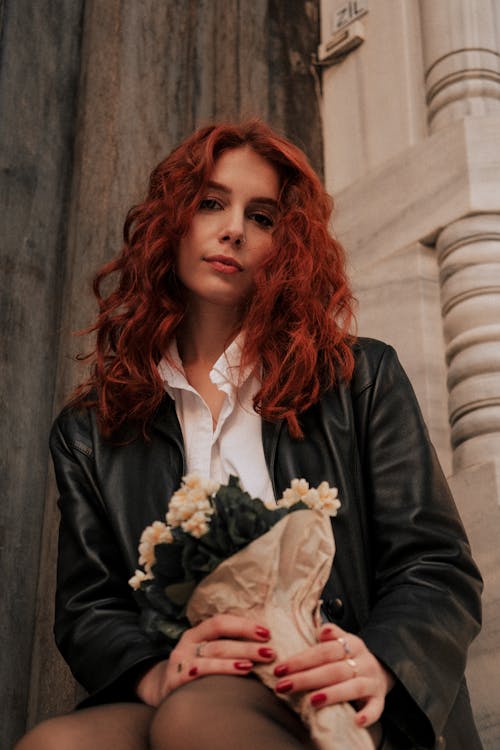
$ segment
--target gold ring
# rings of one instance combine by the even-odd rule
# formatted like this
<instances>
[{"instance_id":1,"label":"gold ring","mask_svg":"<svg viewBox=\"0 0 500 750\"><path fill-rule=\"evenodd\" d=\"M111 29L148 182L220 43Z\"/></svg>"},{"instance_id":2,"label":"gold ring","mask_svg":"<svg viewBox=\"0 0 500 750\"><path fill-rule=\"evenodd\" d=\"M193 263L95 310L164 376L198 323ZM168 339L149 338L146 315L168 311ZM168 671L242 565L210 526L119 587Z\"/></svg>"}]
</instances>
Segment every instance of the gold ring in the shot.
<instances>
[{"instance_id":1,"label":"gold ring","mask_svg":"<svg viewBox=\"0 0 500 750\"><path fill-rule=\"evenodd\" d=\"M346 662L353 670L353 678L357 676L358 674L357 666L357 662L352 658L348 658L347 660L346 658Z\"/></svg>"},{"instance_id":2,"label":"gold ring","mask_svg":"<svg viewBox=\"0 0 500 750\"><path fill-rule=\"evenodd\" d=\"M202 651L203 648L206 644L207 646L207 641L203 641L197 645L195 652L196 657L198 657L198 658L203 656Z\"/></svg>"}]
</instances>

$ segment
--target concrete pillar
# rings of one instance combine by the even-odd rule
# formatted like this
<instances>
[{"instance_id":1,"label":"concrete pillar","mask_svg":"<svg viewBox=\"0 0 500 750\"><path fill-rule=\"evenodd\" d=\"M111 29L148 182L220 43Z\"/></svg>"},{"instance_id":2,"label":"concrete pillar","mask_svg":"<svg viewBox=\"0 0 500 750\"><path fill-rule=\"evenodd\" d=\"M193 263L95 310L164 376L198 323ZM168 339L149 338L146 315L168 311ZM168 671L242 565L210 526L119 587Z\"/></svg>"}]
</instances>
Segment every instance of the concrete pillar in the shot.
<instances>
[{"instance_id":1,"label":"concrete pillar","mask_svg":"<svg viewBox=\"0 0 500 750\"><path fill-rule=\"evenodd\" d=\"M490 461L500 461L500 214L479 214L461 219L451 224L440 233L436 245L439 260L442 297L442 308L448 370L449 406L454 465L455 471Z\"/></svg>"},{"instance_id":2,"label":"concrete pillar","mask_svg":"<svg viewBox=\"0 0 500 750\"><path fill-rule=\"evenodd\" d=\"M500 591L500 551L491 529L500 527L500 200L492 213L481 198L473 209L460 215L437 231L436 247L440 272L441 300L448 372L449 408L454 475L451 482L457 502L468 522L472 544L485 579L483 633L471 649L468 674L479 727L486 748L497 748L500 741L500 710L494 689L500 669L500 656L498 650L498 626ZM428 121L431 133L451 131L455 123L469 122L473 125L490 120L500 129L500 4L494 0L420 0ZM486 139L481 145L482 154L469 160L467 175L471 184L479 165L489 154L499 182L498 156Z\"/></svg>"},{"instance_id":3,"label":"concrete pillar","mask_svg":"<svg viewBox=\"0 0 500 750\"><path fill-rule=\"evenodd\" d=\"M449 413L455 470L490 460L500 459L500 357L498 331L500 317L500 213L462 217L440 232L436 244L440 267L442 309L448 361ZM428 119L431 131L437 131L466 117L500 116L500 4L491 0L444 0L439 3L428 0L420 0L422 25Z\"/></svg>"},{"instance_id":4,"label":"concrete pillar","mask_svg":"<svg viewBox=\"0 0 500 750\"><path fill-rule=\"evenodd\" d=\"M500 4L494 0L420 0L428 121L432 132L466 116L482 116L500 113L500 72L499 41Z\"/></svg>"}]
</instances>

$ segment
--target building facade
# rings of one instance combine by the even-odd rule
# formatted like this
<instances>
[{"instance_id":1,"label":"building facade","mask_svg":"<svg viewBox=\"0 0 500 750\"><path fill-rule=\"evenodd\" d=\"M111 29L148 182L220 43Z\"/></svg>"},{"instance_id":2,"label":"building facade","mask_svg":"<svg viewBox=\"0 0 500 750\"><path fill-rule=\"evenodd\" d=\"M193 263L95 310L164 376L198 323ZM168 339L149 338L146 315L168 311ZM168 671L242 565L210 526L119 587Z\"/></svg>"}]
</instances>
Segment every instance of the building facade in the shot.
<instances>
[{"instance_id":1,"label":"building facade","mask_svg":"<svg viewBox=\"0 0 500 750\"><path fill-rule=\"evenodd\" d=\"M500 4L497 0L376 0L353 2L321 0L321 51L332 51L322 65L322 112L325 154L325 181L336 202L335 231L350 253L352 278L359 303L359 333L387 340L395 346L412 380L439 456L449 480L485 580L483 631L471 649L468 676L475 714L486 749L500 747L500 703L496 686L500 672L500 554L498 542L500 521Z\"/></svg>"}]
</instances>

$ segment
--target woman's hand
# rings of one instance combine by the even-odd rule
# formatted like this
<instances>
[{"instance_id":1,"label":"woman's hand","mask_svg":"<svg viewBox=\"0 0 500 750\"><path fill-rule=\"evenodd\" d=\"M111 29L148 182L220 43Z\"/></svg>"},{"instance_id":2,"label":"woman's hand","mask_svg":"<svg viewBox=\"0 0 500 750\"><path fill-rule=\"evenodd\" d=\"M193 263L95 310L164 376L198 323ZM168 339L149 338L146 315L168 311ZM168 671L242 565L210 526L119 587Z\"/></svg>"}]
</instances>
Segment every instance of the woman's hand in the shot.
<instances>
[{"instance_id":1,"label":"woman's hand","mask_svg":"<svg viewBox=\"0 0 500 750\"><path fill-rule=\"evenodd\" d=\"M198 677L211 674L246 675L250 672L256 662L271 663L277 654L266 643L270 638L270 633L267 628L246 618L227 614L219 614L185 631L168 658L156 664L145 673L136 685L136 693L141 700L150 706L158 706L167 695L179 686Z\"/></svg>"},{"instance_id":2,"label":"woman's hand","mask_svg":"<svg viewBox=\"0 0 500 750\"><path fill-rule=\"evenodd\" d=\"M355 718L357 725L367 727L375 723L381 716L385 702L385 697L394 684L394 677L367 648L362 639L344 631L336 625L328 623L321 627L318 638L319 643L277 665L274 671L275 675L280 678L275 687L276 693L310 692L310 701L313 706L318 707L349 701L353 701L358 708Z\"/></svg>"}]
</instances>

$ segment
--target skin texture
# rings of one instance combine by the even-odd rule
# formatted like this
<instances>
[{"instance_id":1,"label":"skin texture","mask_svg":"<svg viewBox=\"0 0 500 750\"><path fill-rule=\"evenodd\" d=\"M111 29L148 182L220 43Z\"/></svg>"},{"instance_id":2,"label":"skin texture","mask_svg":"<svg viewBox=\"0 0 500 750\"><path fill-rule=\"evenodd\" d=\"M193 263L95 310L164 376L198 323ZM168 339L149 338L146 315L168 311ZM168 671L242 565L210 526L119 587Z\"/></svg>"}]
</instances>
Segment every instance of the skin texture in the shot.
<instances>
[{"instance_id":1,"label":"skin texture","mask_svg":"<svg viewBox=\"0 0 500 750\"><path fill-rule=\"evenodd\" d=\"M251 292L254 272L271 251L273 226L279 189L279 177L273 166L246 146L224 152L216 162L207 191L187 233L180 243L177 272L189 295L188 311L178 336L178 346L188 381L196 388L211 410L215 426L225 396L210 382L209 373L239 323L242 303ZM277 692L307 691L315 707L346 701L356 701L359 709L355 719L360 725L369 726L377 721L383 711L385 696L394 683L391 675L368 650L362 640L332 625L323 628L318 635L318 644L297 655L285 664L277 664ZM174 690L200 677L210 675L247 675L256 662L273 662L272 636L247 619L230 615L218 615L185 632L168 659L153 666L141 679L136 688L138 696L148 705L157 706ZM224 273L224 269L210 259L221 255L235 260L239 268L236 272ZM355 659L357 675L347 661L347 657ZM348 655L340 639L345 638L349 651Z\"/></svg>"},{"instance_id":2,"label":"skin texture","mask_svg":"<svg viewBox=\"0 0 500 750\"><path fill-rule=\"evenodd\" d=\"M217 161L211 176L209 186L187 233L180 242L176 273L188 291L191 317L200 317L208 306L224 307L224 317L233 322L239 317L239 305L251 292L254 273L271 250L272 232L277 210L276 206L279 190L279 177L274 167L251 149L246 146L224 152ZM227 266L210 260L221 256L233 259L238 266Z\"/></svg>"},{"instance_id":3,"label":"skin texture","mask_svg":"<svg viewBox=\"0 0 500 750\"><path fill-rule=\"evenodd\" d=\"M309 692L312 705L319 709L324 706L347 701L355 701L358 708L355 721L361 726L369 727L379 719L383 711L386 695L395 683L393 677L367 648L361 639L332 624L327 624L318 632L318 644L303 651L284 663L278 663L275 667L277 693ZM156 707L174 690L197 678L214 674L243 675L249 674L255 662L274 662L275 654L272 648L272 634L262 625L256 627L252 621L231 615L218 615L185 632L168 659L153 666L140 680L136 689L138 695L146 704ZM355 667L347 663L347 658L355 660ZM346 655L345 646L350 650Z\"/></svg>"},{"instance_id":4,"label":"skin texture","mask_svg":"<svg viewBox=\"0 0 500 750\"><path fill-rule=\"evenodd\" d=\"M241 306L251 292L255 271L271 251L273 228L277 212L276 203L279 191L279 177L274 167L248 147L241 147L224 152L216 162L208 187L187 233L180 242L176 273L186 289L189 302L185 317L177 334L177 343L187 379L198 392L211 410L215 427L225 396L210 380L209 375L212 366L230 342L241 324ZM210 260L221 256L233 259L238 267L235 272L225 273L226 267Z\"/></svg>"}]
</instances>

